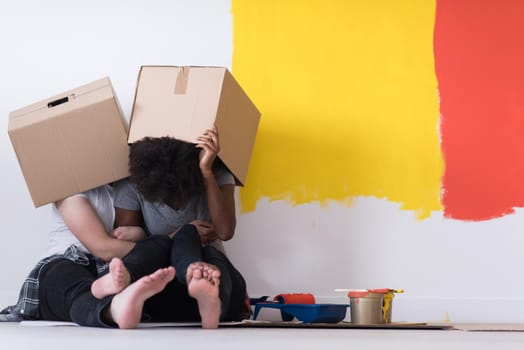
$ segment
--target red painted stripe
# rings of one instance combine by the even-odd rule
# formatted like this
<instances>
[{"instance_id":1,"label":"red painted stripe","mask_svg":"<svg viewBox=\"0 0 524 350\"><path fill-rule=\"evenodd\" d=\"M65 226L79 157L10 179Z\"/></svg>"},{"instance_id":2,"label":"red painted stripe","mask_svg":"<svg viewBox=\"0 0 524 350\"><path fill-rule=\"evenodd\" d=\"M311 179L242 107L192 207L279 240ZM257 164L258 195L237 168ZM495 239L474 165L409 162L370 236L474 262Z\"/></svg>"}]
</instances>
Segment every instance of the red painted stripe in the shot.
<instances>
[{"instance_id":1,"label":"red painted stripe","mask_svg":"<svg viewBox=\"0 0 524 350\"><path fill-rule=\"evenodd\" d=\"M434 40L435 63L440 95L442 149L445 161L442 200L446 217L467 220L484 220L501 216L513 212L513 207L524 207L524 1L516 0L437 0L437 5Z\"/></svg>"}]
</instances>

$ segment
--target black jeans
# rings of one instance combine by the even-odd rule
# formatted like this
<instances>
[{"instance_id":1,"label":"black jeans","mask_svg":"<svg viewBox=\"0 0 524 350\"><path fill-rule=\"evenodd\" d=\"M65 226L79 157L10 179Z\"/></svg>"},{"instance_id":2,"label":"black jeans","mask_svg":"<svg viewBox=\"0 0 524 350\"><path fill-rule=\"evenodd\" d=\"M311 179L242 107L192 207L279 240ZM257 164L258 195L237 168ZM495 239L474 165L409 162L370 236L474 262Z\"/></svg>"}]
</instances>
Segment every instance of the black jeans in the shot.
<instances>
[{"instance_id":1,"label":"black jeans","mask_svg":"<svg viewBox=\"0 0 524 350\"><path fill-rule=\"evenodd\" d=\"M39 279L40 314L42 319L54 321L71 321L84 326L104 327L117 326L102 321L102 312L110 303L113 296L109 296L100 300L93 297L90 290L93 281L97 278L96 265L94 261L88 266L84 266L65 259L57 259L46 265L40 274ZM166 236L153 236L138 242L133 249L123 260L130 274L132 282L161 268L169 265L169 257L171 246L171 239Z\"/></svg>"},{"instance_id":2,"label":"black jeans","mask_svg":"<svg viewBox=\"0 0 524 350\"><path fill-rule=\"evenodd\" d=\"M198 306L195 299L188 295L185 279L187 268L192 262L203 261L216 265L221 271L220 286L220 298L222 302L222 321L240 320L243 316L246 296L246 285L244 279L223 253L210 246L202 248L196 226L186 224L175 236L173 240L166 236L153 236L138 242L134 248L123 260L131 276L132 282L161 268L172 264L176 270L177 278L170 282L163 291L147 300L144 306L144 320L161 322L200 321ZM116 326L102 321L102 311L111 303L112 295L100 300L93 297L90 291L91 284L97 278L94 264L86 267L65 259L59 259L47 264L40 275L40 312L43 320L72 321L84 326L105 327Z\"/></svg>"},{"instance_id":3,"label":"black jeans","mask_svg":"<svg viewBox=\"0 0 524 350\"><path fill-rule=\"evenodd\" d=\"M194 225L186 224L177 232L172 241L172 246L170 251L171 263L176 268L176 279L168 284L165 290L149 299L144 308L151 317L151 321L165 322L188 321L201 321L196 300L188 295L186 279L187 269L190 264L196 262L205 262L217 266L221 273L219 288L219 295L221 302L222 310L221 321L237 321L245 318L247 293L245 280L238 270L234 267L225 254L211 246L202 247L198 231Z\"/></svg>"},{"instance_id":4,"label":"black jeans","mask_svg":"<svg viewBox=\"0 0 524 350\"><path fill-rule=\"evenodd\" d=\"M92 283L96 278L96 267L94 262L88 266L81 265L65 258L53 260L44 267L41 272L39 278L40 317L45 320L56 321L69 321L75 322L81 325L90 326L106 327L113 326L102 321L101 317L103 309L109 304L113 297L107 297L100 300L96 299L91 293L90 288Z\"/></svg>"}]
</instances>

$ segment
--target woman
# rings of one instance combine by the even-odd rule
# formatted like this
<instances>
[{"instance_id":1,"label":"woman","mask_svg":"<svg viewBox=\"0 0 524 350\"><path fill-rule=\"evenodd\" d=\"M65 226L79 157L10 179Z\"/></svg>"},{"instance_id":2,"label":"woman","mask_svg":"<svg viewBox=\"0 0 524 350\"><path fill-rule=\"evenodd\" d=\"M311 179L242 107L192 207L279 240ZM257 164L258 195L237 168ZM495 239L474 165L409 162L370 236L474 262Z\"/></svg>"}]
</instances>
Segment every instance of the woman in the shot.
<instances>
[{"instance_id":1,"label":"woman","mask_svg":"<svg viewBox=\"0 0 524 350\"><path fill-rule=\"evenodd\" d=\"M236 223L234 193L234 178L216 156L219 150L218 130L214 127L198 138L196 145L167 137L141 139L130 146L130 169L131 177L117 184L115 197L116 225L132 226L145 224L145 228L151 236L172 237L171 252L171 263L177 271L177 279L168 285L165 290L146 301L144 308L154 321L202 321L203 328L216 328L220 320L226 321L243 319L250 316L250 310L246 303L247 298L245 280L226 257L221 241L233 238Z\"/></svg>"}]
</instances>

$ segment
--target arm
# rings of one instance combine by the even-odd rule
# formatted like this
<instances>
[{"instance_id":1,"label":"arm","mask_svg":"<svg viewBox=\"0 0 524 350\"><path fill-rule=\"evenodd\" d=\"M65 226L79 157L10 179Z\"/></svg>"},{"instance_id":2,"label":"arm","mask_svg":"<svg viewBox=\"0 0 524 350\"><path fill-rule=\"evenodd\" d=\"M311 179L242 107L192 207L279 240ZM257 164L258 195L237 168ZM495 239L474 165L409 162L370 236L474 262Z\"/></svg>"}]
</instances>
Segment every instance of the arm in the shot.
<instances>
[{"instance_id":1,"label":"arm","mask_svg":"<svg viewBox=\"0 0 524 350\"><path fill-rule=\"evenodd\" d=\"M122 258L132 250L136 243L110 237L104 226L87 198L78 196L73 196L60 201L56 202L56 206L65 223L71 231L78 239L91 253L105 261L109 261L114 257Z\"/></svg>"},{"instance_id":2,"label":"arm","mask_svg":"<svg viewBox=\"0 0 524 350\"><path fill-rule=\"evenodd\" d=\"M132 210L115 207L115 228L123 226L143 226L143 220L142 216L141 211L137 210Z\"/></svg>"},{"instance_id":3,"label":"arm","mask_svg":"<svg viewBox=\"0 0 524 350\"><path fill-rule=\"evenodd\" d=\"M114 198L115 216L115 221L114 228L117 228L127 226L138 226L144 228L144 222L141 208L139 195L136 191L135 187L127 180L117 182L115 186Z\"/></svg>"},{"instance_id":4,"label":"arm","mask_svg":"<svg viewBox=\"0 0 524 350\"><path fill-rule=\"evenodd\" d=\"M219 187L212 169L213 163L219 150L219 145L218 134L216 127L211 130L207 130L204 134L197 139L197 147L202 149L199 163L204 182L209 210L210 218L215 232L219 239L226 241L233 237L236 225L235 205L234 194L234 185L230 184L224 185Z\"/></svg>"},{"instance_id":5,"label":"arm","mask_svg":"<svg viewBox=\"0 0 524 350\"><path fill-rule=\"evenodd\" d=\"M116 238L122 240L137 242L141 240L146 238L147 236L143 228L139 226L121 226L113 229L111 233L110 232L111 237Z\"/></svg>"},{"instance_id":6,"label":"arm","mask_svg":"<svg viewBox=\"0 0 524 350\"><path fill-rule=\"evenodd\" d=\"M210 216L213 227L219 239L226 241L233 238L236 225L234 193L234 185L225 185L218 187L214 175L212 175L207 178L204 178L206 188L206 192Z\"/></svg>"}]
</instances>

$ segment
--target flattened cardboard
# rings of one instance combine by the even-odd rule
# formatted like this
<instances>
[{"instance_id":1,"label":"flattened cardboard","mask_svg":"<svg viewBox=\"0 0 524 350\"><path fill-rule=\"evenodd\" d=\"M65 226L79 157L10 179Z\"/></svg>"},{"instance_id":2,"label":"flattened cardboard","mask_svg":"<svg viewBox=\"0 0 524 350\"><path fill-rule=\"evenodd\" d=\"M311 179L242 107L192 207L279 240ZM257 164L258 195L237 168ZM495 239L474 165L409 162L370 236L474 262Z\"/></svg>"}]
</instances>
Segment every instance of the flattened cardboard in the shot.
<instances>
[{"instance_id":1,"label":"flattened cardboard","mask_svg":"<svg viewBox=\"0 0 524 350\"><path fill-rule=\"evenodd\" d=\"M244 185L260 119L260 112L227 69L223 67L142 66L139 72L135 97L130 123L128 142L132 143L145 137L157 137L168 136L194 143L203 132L216 124L219 132L220 144L220 151L218 155L235 177L238 185Z\"/></svg>"},{"instance_id":2,"label":"flattened cardboard","mask_svg":"<svg viewBox=\"0 0 524 350\"><path fill-rule=\"evenodd\" d=\"M454 324L452 329L464 331L479 332L524 332L524 324L520 323L469 323L465 324Z\"/></svg>"},{"instance_id":3,"label":"flattened cardboard","mask_svg":"<svg viewBox=\"0 0 524 350\"><path fill-rule=\"evenodd\" d=\"M262 321L245 320L238 322L220 322L218 327L245 328L305 328L344 329L391 329L430 330L454 330L453 325L449 324L413 323L405 322L382 324L353 324L349 322L329 323L305 323L294 321L285 322L283 321ZM201 322L167 322L163 323L157 322L143 322L138 324L137 328L152 328L181 327L186 328L190 327L201 328ZM58 326L74 326L79 327L79 325L73 322L51 321L23 321L19 324L23 326L45 326L49 327Z\"/></svg>"},{"instance_id":4,"label":"flattened cardboard","mask_svg":"<svg viewBox=\"0 0 524 350\"><path fill-rule=\"evenodd\" d=\"M128 159L127 124L108 77L93 82L14 111L10 113L8 131L35 208L64 198L73 194L94 188L128 176Z\"/></svg>"}]
</instances>

